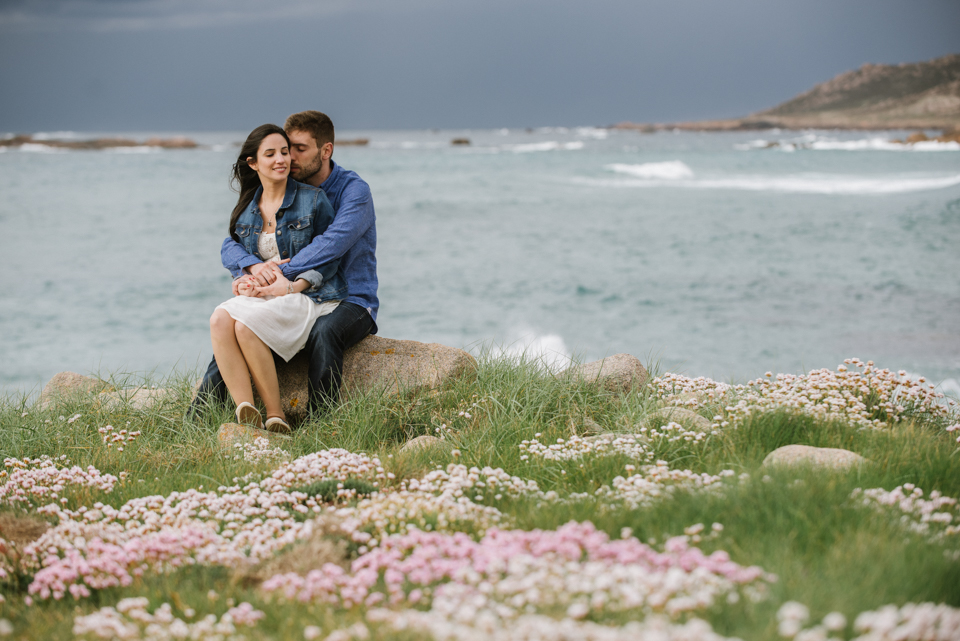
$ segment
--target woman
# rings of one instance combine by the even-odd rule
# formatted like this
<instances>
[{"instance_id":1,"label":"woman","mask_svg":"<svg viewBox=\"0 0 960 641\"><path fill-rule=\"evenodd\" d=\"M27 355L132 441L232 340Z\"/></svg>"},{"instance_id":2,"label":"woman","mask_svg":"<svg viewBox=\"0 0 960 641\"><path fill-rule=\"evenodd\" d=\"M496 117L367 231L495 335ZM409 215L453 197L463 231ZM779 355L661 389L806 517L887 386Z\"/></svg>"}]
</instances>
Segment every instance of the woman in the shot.
<instances>
[{"instance_id":1,"label":"woman","mask_svg":"<svg viewBox=\"0 0 960 641\"><path fill-rule=\"evenodd\" d=\"M289 141L282 128L270 124L258 127L248 136L233 167L233 180L239 184L239 198L230 219L229 234L221 249L222 264L234 275L236 296L217 307L210 320L213 351L221 375L235 403L237 421L283 433L290 430L281 406L278 380L273 353L288 361L302 348L316 319L333 311L346 294L346 284L336 261L316 267L296 258L299 251L324 232L335 216L332 207L322 190L289 179ZM266 409L266 424L254 404L251 376ZM280 269L280 264L288 264L288 273L298 274L291 282Z\"/></svg>"}]
</instances>

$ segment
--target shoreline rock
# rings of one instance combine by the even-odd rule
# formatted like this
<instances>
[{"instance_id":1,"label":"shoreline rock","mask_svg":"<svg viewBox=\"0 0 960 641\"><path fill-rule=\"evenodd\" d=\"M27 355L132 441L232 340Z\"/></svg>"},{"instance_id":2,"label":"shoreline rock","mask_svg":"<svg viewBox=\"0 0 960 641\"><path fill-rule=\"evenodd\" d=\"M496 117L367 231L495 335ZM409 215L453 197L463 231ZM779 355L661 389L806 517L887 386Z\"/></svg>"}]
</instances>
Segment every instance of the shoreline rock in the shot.
<instances>
[{"instance_id":1,"label":"shoreline rock","mask_svg":"<svg viewBox=\"0 0 960 641\"><path fill-rule=\"evenodd\" d=\"M179 136L166 139L155 137L149 139L144 142L139 142L131 139L115 138L102 138L86 140L71 140L35 139L30 135L17 135L12 138L0 139L0 147L20 147L27 144L44 146L54 148L78 150L99 150L117 148L152 147L167 149L193 149L199 146L196 142L188 138Z\"/></svg>"},{"instance_id":2,"label":"shoreline rock","mask_svg":"<svg viewBox=\"0 0 960 641\"><path fill-rule=\"evenodd\" d=\"M584 364L573 366L561 372L560 377L567 377L590 383L596 383L616 394L622 394L643 386L648 378L648 372L640 361L632 355L621 353L602 359Z\"/></svg>"}]
</instances>

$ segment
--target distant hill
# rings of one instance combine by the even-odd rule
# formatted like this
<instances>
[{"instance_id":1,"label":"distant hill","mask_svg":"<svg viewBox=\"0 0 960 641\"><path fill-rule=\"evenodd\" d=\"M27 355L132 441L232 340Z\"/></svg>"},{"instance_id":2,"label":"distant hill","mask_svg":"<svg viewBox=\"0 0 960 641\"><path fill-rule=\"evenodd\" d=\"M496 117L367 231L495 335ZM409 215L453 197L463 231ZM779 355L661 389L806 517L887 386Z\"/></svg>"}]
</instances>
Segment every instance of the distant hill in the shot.
<instances>
[{"instance_id":1,"label":"distant hill","mask_svg":"<svg viewBox=\"0 0 960 641\"><path fill-rule=\"evenodd\" d=\"M652 125L634 125L626 122L616 127L631 128L674 128L704 130L762 129L776 127L793 129L808 128L871 129L960 129L960 54L953 54L926 62L886 65L866 64L856 70L841 74L773 108L736 119Z\"/></svg>"}]
</instances>

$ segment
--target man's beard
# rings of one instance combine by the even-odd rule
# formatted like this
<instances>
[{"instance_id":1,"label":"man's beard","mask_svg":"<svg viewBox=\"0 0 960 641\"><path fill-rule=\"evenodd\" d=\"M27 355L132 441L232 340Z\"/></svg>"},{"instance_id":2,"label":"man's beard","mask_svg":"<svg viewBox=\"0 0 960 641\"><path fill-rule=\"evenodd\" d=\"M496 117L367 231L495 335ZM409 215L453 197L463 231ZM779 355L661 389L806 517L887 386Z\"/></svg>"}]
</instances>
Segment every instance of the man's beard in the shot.
<instances>
[{"instance_id":1,"label":"man's beard","mask_svg":"<svg viewBox=\"0 0 960 641\"><path fill-rule=\"evenodd\" d=\"M306 182L315 175L320 172L322 165L321 155L319 152L315 157L314 162L308 165L301 165L300 167L293 176L298 182Z\"/></svg>"}]
</instances>

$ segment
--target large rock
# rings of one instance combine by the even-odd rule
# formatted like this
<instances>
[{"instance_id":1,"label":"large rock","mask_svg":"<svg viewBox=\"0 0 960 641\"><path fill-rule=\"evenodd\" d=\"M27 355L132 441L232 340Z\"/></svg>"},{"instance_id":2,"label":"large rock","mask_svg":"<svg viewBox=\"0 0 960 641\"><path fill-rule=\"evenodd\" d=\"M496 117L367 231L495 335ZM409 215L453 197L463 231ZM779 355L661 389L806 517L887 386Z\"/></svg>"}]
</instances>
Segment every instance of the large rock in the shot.
<instances>
[{"instance_id":1,"label":"large rock","mask_svg":"<svg viewBox=\"0 0 960 641\"><path fill-rule=\"evenodd\" d=\"M40 406L45 409L59 399L69 399L92 394L103 388L105 384L99 379L67 371L55 374L42 390L39 399Z\"/></svg>"},{"instance_id":2,"label":"large rock","mask_svg":"<svg viewBox=\"0 0 960 641\"><path fill-rule=\"evenodd\" d=\"M711 421L691 410L681 407L673 407L669 406L657 410L647 415L643 420L643 424L649 428L658 428L671 422L675 422L684 426L684 427L702 432L708 432L712 429L712 425Z\"/></svg>"},{"instance_id":3,"label":"large rock","mask_svg":"<svg viewBox=\"0 0 960 641\"><path fill-rule=\"evenodd\" d=\"M476 360L465 351L435 343L426 344L414 341L391 339L373 335L366 338L345 352L341 394L376 392L392 395L417 392L426 389L436 389L462 377L475 375ZM308 359L306 352L301 352L288 363L277 358L277 368L282 408L292 426L305 420L309 401L307 374Z\"/></svg>"},{"instance_id":4,"label":"large rock","mask_svg":"<svg viewBox=\"0 0 960 641\"><path fill-rule=\"evenodd\" d=\"M648 374L642 363L634 356L627 354L617 354L607 358L577 366L571 367L563 371L562 375L578 380L602 385L606 389L615 393L624 393L641 386L646 382Z\"/></svg>"},{"instance_id":5,"label":"large rock","mask_svg":"<svg viewBox=\"0 0 960 641\"><path fill-rule=\"evenodd\" d=\"M867 459L858 454L847 450L835 448L820 448L796 444L782 447L771 452L763 461L763 466L790 466L803 465L840 470L845 470L869 462Z\"/></svg>"}]
</instances>

